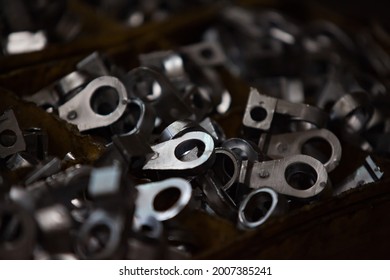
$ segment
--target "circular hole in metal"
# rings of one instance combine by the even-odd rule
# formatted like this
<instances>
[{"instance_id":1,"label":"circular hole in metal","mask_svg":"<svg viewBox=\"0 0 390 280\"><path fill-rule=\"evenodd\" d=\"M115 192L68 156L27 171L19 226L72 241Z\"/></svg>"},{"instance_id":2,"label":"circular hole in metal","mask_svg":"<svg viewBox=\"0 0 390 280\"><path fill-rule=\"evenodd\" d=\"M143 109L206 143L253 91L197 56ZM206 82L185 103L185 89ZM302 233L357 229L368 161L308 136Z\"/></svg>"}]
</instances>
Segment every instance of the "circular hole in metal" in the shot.
<instances>
[{"instance_id":1,"label":"circular hole in metal","mask_svg":"<svg viewBox=\"0 0 390 280\"><path fill-rule=\"evenodd\" d=\"M176 204L176 202L180 199L181 193L181 192L178 188L174 187L170 187L158 193L154 199L153 204L154 209L159 212L163 212L166 211Z\"/></svg>"},{"instance_id":2,"label":"circular hole in metal","mask_svg":"<svg viewBox=\"0 0 390 280\"><path fill-rule=\"evenodd\" d=\"M214 55L214 53L212 49L208 48L205 48L200 51L201 56L205 59L211 59Z\"/></svg>"},{"instance_id":3,"label":"circular hole in metal","mask_svg":"<svg viewBox=\"0 0 390 280\"><path fill-rule=\"evenodd\" d=\"M11 147L15 144L17 140L17 136L15 132L11 130L7 129L0 133L0 144L5 147Z\"/></svg>"},{"instance_id":4,"label":"circular hole in metal","mask_svg":"<svg viewBox=\"0 0 390 280\"><path fill-rule=\"evenodd\" d=\"M96 114L103 115L103 116L108 115L115 111L119 104L119 95L116 89L112 87L107 86L103 86L95 90L90 100L90 105L92 109Z\"/></svg>"},{"instance_id":5,"label":"circular hole in metal","mask_svg":"<svg viewBox=\"0 0 390 280\"><path fill-rule=\"evenodd\" d=\"M332 154L332 148L330 144L326 139L318 137L314 137L306 141L302 146L301 150L302 154L308 155L318 160L322 163L324 164L324 163L328 162Z\"/></svg>"},{"instance_id":6,"label":"circular hole in metal","mask_svg":"<svg viewBox=\"0 0 390 280\"><path fill-rule=\"evenodd\" d=\"M255 121L257 122L261 122L265 120L267 116L267 112L264 108L260 107L255 107L251 109L250 114L251 118Z\"/></svg>"},{"instance_id":7,"label":"circular hole in metal","mask_svg":"<svg viewBox=\"0 0 390 280\"><path fill-rule=\"evenodd\" d=\"M1 214L0 221L0 244L11 244L15 242L21 238L22 234L22 224L20 219L15 213L5 212Z\"/></svg>"},{"instance_id":8,"label":"circular hole in metal","mask_svg":"<svg viewBox=\"0 0 390 280\"><path fill-rule=\"evenodd\" d=\"M266 192L259 192L250 197L250 198L247 202L244 209L243 208L243 212L247 221L251 223L256 222L264 218L270 210L272 206L273 200L273 198L270 193Z\"/></svg>"},{"instance_id":9,"label":"circular hole in metal","mask_svg":"<svg viewBox=\"0 0 390 280\"><path fill-rule=\"evenodd\" d=\"M285 178L288 184L295 189L300 190L305 190L311 188L316 182L318 177L317 173L313 167L305 163L299 162L298 162L290 164L286 169L285 172Z\"/></svg>"},{"instance_id":10,"label":"circular hole in metal","mask_svg":"<svg viewBox=\"0 0 390 280\"><path fill-rule=\"evenodd\" d=\"M122 134L130 132L136 128L141 116L141 109L139 105L135 103L128 103L127 107L125 112L119 120L112 125L112 131L116 134Z\"/></svg>"},{"instance_id":11,"label":"circular hole in metal","mask_svg":"<svg viewBox=\"0 0 390 280\"><path fill-rule=\"evenodd\" d=\"M108 225L104 224L96 224L91 228L87 237L84 244L82 244L83 251L85 252L86 256L88 256L101 253L104 249L109 239L111 232L111 231Z\"/></svg>"},{"instance_id":12,"label":"circular hole in metal","mask_svg":"<svg viewBox=\"0 0 390 280\"><path fill-rule=\"evenodd\" d=\"M205 144L201 140L195 139L191 139L182 142L176 147L174 153L177 159L178 159L185 162L192 161L197 159L204 153L205 149Z\"/></svg>"},{"instance_id":13,"label":"circular hole in metal","mask_svg":"<svg viewBox=\"0 0 390 280\"><path fill-rule=\"evenodd\" d=\"M141 226L141 232L147 234L153 232L153 227L150 225L145 224Z\"/></svg>"}]
</instances>

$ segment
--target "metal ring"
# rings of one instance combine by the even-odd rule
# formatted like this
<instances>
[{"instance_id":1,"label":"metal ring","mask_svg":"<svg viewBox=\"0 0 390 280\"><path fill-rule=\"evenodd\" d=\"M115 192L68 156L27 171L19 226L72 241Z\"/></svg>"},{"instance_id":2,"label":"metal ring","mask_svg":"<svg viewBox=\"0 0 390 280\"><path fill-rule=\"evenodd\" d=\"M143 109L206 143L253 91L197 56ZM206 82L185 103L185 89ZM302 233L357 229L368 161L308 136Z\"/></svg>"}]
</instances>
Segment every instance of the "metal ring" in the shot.
<instances>
[{"instance_id":1,"label":"metal ring","mask_svg":"<svg viewBox=\"0 0 390 280\"><path fill-rule=\"evenodd\" d=\"M163 181L140 185L136 187L138 191L138 196L135 203L136 205L136 210L135 215L142 225L142 220L146 220L152 215L157 221L165 221L173 218L179 214L189 203L192 196L192 187L186 180L179 178L171 178ZM156 209L156 204L161 197L158 196L164 193L168 196L170 190L180 191L178 196L174 195L170 197L177 200L167 207L165 205L161 208Z\"/></svg>"},{"instance_id":2,"label":"metal ring","mask_svg":"<svg viewBox=\"0 0 390 280\"><path fill-rule=\"evenodd\" d=\"M253 191L243 200L239 207L238 214L238 219L239 227L246 228L257 228L268 220L270 216L274 213L278 203L278 195L273 189L265 187L266 188L261 188ZM271 198L271 204L268 208L266 205L261 205L262 210L266 210L265 214L264 214L256 219L256 218L252 221L247 217L247 213L248 206L251 202L255 201L257 196L265 195L263 194L267 195L267 198ZM263 204L270 201L257 201ZM260 205L255 205L258 206Z\"/></svg>"}]
</instances>

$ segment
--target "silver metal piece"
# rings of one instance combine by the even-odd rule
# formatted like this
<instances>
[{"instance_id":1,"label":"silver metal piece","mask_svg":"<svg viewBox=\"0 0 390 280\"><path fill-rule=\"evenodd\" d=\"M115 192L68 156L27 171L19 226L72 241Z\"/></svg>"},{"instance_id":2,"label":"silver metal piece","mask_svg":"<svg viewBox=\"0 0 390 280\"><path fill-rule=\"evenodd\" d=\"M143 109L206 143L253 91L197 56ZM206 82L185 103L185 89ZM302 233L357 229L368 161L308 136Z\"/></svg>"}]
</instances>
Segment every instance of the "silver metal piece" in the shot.
<instances>
[{"instance_id":1,"label":"silver metal piece","mask_svg":"<svg viewBox=\"0 0 390 280\"><path fill-rule=\"evenodd\" d=\"M76 161L76 157L70 152L69 152L64 156L63 161L65 163L75 162Z\"/></svg>"},{"instance_id":2,"label":"silver metal piece","mask_svg":"<svg viewBox=\"0 0 390 280\"><path fill-rule=\"evenodd\" d=\"M6 165L9 170L14 171L20 168L30 168L35 166L39 164L39 163L38 159L27 153L23 152L19 153L17 153L13 155L7 160Z\"/></svg>"},{"instance_id":3,"label":"silver metal piece","mask_svg":"<svg viewBox=\"0 0 390 280\"><path fill-rule=\"evenodd\" d=\"M129 72L124 79L125 85L128 92L131 97L137 97L147 103L150 103L155 109L157 115L163 123L171 123L179 119L183 119L190 118L193 114L191 108L181 98L180 93L174 86L169 79L156 69L142 66L134 69Z\"/></svg>"},{"instance_id":4,"label":"silver metal piece","mask_svg":"<svg viewBox=\"0 0 390 280\"><path fill-rule=\"evenodd\" d=\"M245 184L254 189L264 187L268 187L272 188L279 193L298 199L306 199L313 198L323 192L328 185L328 175L325 168L321 162L309 156L303 155L293 155L278 160L259 162L255 162L252 167L248 161L243 161L241 167L240 182Z\"/></svg>"},{"instance_id":5,"label":"silver metal piece","mask_svg":"<svg viewBox=\"0 0 390 280\"><path fill-rule=\"evenodd\" d=\"M87 220L82 226L77 236L76 247L75 249L78 256L79 256L83 259L112 259L123 258L119 253L125 249L121 246L123 241L124 220L123 216L103 210L99 208L93 211Z\"/></svg>"},{"instance_id":6,"label":"silver metal piece","mask_svg":"<svg viewBox=\"0 0 390 280\"><path fill-rule=\"evenodd\" d=\"M102 76L89 83L85 88L69 101L59 107L59 116L73 124L77 125L80 131L82 131L105 126L112 124L120 118L126 109L127 99L127 95L125 87L123 85L117 78L108 76ZM100 112L98 103L96 111L94 111L92 101L93 95L100 89L108 89L106 88L114 89L117 96L111 96L118 100L116 108L110 108L112 111L106 114L105 112L101 113ZM100 100L99 102L109 102L106 100Z\"/></svg>"},{"instance_id":7,"label":"silver metal piece","mask_svg":"<svg viewBox=\"0 0 390 280\"><path fill-rule=\"evenodd\" d=\"M44 160L47 158L48 154L48 137L47 132L43 129L35 127L30 127L32 128L24 129L23 131L23 135L26 145L26 153L28 153L34 156L38 159L40 160Z\"/></svg>"},{"instance_id":8,"label":"silver metal piece","mask_svg":"<svg viewBox=\"0 0 390 280\"><path fill-rule=\"evenodd\" d=\"M56 89L60 91L62 93L61 94L65 95L78 88L79 88L87 83L89 79L86 74L81 72L82 71L75 71L68 74L59 80L57 83Z\"/></svg>"},{"instance_id":9,"label":"silver metal piece","mask_svg":"<svg viewBox=\"0 0 390 280\"><path fill-rule=\"evenodd\" d=\"M91 173L90 178L88 189L89 194L94 197L100 197L115 194L119 192L121 180L121 172L120 167L114 164L112 166L93 169Z\"/></svg>"},{"instance_id":10,"label":"silver metal piece","mask_svg":"<svg viewBox=\"0 0 390 280\"><path fill-rule=\"evenodd\" d=\"M158 142L164 142L182 136L186 133L196 131L206 132L205 129L200 126L200 125L193 121L187 120L177 120L166 127L161 133L158 139Z\"/></svg>"},{"instance_id":11,"label":"silver metal piece","mask_svg":"<svg viewBox=\"0 0 390 280\"><path fill-rule=\"evenodd\" d=\"M32 95L23 97L24 100L30 101L47 110L51 108L58 108L64 100L68 100L72 95L93 79L102 76L106 76L110 75L109 71L106 66L101 56L96 52L95 52L78 62L74 71L68 74Z\"/></svg>"},{"instance_id":12,"label":"silver metal piece","mask_svg":"<svg viewBox=\"0 0 390 280\"><path fill-rule=\"evenodd\" d=\"M194 174L198 174L209 167L212 163L214 152L214 142L212 137L207 133L195 131L197 132L189 132L178 138L167 141L151 146L155 153L155 155L144 165L143 170L169 171L184 172Z\"/></svg>"},{"instance_id":13,"label":"silver metal piece","mask_svg":"<svg viewBox=\"0 0 390 280\"><path fill-rule=\"evenodd\" d=\"M13 111L14 110L6 110L0 117L0 158L4 158L8 156L26 150L26 145L24 139L17 120Z\"/></svg>"},{"instance_id":14,"label":"silver metal piece","mask_svg":"<svg viewBox=\"0 0 390 280\"><path fill-rule=\"evenodd\" d=\"M163 59L163 65L164 71L169 78L171 79L186 78L186 72L185 74L184 64L183 60L180 55L174 53L170 53L170 55Z\"/></svg>"},{"instance_id":15,"label":"silver metal piece","mask_svg":"<svg viewBox=\"0 0 390 280\"><path fill-rule=\"evenodd\" d=\"M247 141L243 139L239 138L230 138L222 143L222 147L226 148L232 151L233 152L243 160L248 160L251 162L262 160L261 155L259 153L258 148L256 149L254 143L253 145Z\"/></svg>"},{"instance_id":16,"label":"silver metal piece","mask_svg":"<svg viewBox=\"0 0 390 280\"><path fill-rule=\"evenodd\" d=\"M53 157L55 158L50 158L44 162L38 165L32 172L28 174L24 182L25 185L29 185L39 180L50 176L60 171L61 169L61 161L59 158Z\"/></svg>"},{"instance_id":17,"label":"silver metal piece","mask_svg":"<svg viewBox=\"0 0 390 280\"><path fill-rule=\"evenodd\" d=\"M371 118L374 112L373 107L368 94L364 92L355 92L350 94L346 94L337 101L332 108L330 115L331 121L340 123L347 133L354 133L359 132L364 130L367 124Z\"/></svg>"},{"instance_id":18,"label":"silver metal piece","mask_svg":"<svg viewBox=\"0 0 390 280\"><path fill-rule=\"evenodd\" d=\"M76 64L76 68L80 71L96 77L103 76L109 76L110 72L105 63L101 55L97 52L93 52L93 53L89 55Z\"/></svg>"},{"instance_id":19,"label":"silver metal piece","mask_svg":"<svg viewBox=\"0 0 390 280\"><path fill-rule=\"evenodd\" d=\"M35 218L40 229L47 234L55 232L62 232L66 231L67 232L71 229L72 225L72 221L68 211L62 204L57 204L52 206L37 210L35 213Z\"/></svg>"},{"instance_id":20,"label":"silver metal piece","mask_svg":"<svg viewBox=\"0 0 390 280\"><path fill-rule=\"evenodd\" d=\"M241 161L233 152L225 148L216 148L215 153L215 161L213 166L202 176L198 176L196 180L201 187L204 194L207 205L205 205L207 212L211 213L210 209L206 208L209 207L215 213L221 217L228 219L228 220L235 221L237 217L237 205L233 198L226 192L238 183L240 173Z\"/></svg>"},{"instance_id":21,"label":"silver metal piece","mask_svg":"<svg viewBox=\"0 0 390 280\"><path fill-rule=\"evenodd\" d=\"M158 221L166 221L172 219L181 213L188 205L192 196L192 187L186 180L179 178L172 178L161 181L135 186L138 191L138 196L135 202L135 220L137 220L133 225L140 227L146 224L148 220L151 216Z\"/></svg>"},{"instance_id":22,"label":"silver metal piece","mask_svg":"<svg viewBox=\"0 0 390 280\"><path fill-rule=\"evenodd\" d=\"M347 177L344 181L334 188L333 195L338 195L344 192L357 187L367 184L379 181L383 177L384 173L382 172L380 168L373 160L370 156L367 156L362 166L359 167L354 173Z\"/></svg>"},{"instance_id":23,"label":"silver metal piece","mask_svg":"<svg viewBox=\"0 0 390 280\"><path fill-rule=\"evenodd\" d=\"M162 259L166 250L165 245L164 234L164 230L162 222L157 220L154 216L150 216L147 218L141 220L134 216L133 223L133 229L135 236L128 239L127 242L128 248L126 256L126 259L136 260L145 259Z\"/></svg>"},{"instance_id":24,"label":"silver metal piece","mask_svg":"<svg viewBox=\"0 0 390 280\"><path fill-rule=\"evenodd\" d=\"M272 216L280 215L286 210L287 202L284 198L271 188L264 187L254 190L250 193L245 198L241 203L238 210L238 227L242 229L254 229L259 227L263 224Z\"/></svg>"},{"instance_id":25,"label":"silver metal piece","mask_svg":"<svg viewBox=\"0 0 390 280\"><path fill-rule=\"evenodd\" d=\"M221 102L217 105L216 110L218 113L222 115L227 113L229 110L231 106L232 102L232 98L230 93L226 90L224 91L223 92L221 98Z\"/></svg>"},{"instance_id":26,"label":"silver metal piece","mask_svg":"<svg viewBox=\"0 0 390 280\"><path fill-rule=\"evenodd\" d=\"M225 140L227 138L226 137L222 128L217 122L212 119L208 117L202 121L198 124L207 131L216 141L220 142Z\"/></svg>"},{"instance_id":27,"label":"silver metal piece","mask_svg":"<svg viewBox=\"0 0 390 280\"><path fill-rule=\"evenodd\" d=\"M30 52L39 51L45 48L47 44L47 39L46 34L42 31L38 31L34 33L27 31L20 31L9 34L4 44L4 53L8 55L13 55Z\"/></svg>"},{"instance_id":28,"label":"silver metal piece","mask_svg":"<svg viewBox=\"0 0 390 280\"><path fill-rule=\"evenodd\" d=\"M261 134L259 142L259 146L263 152L273 159L277 159L292 155L305 154L313 157L322 162L328 172L334 170L338 165L341 159L342 152L341 145L338 139L331 131L324 129L318 130L310 130L302 132L297 132L273 135ZM318 143L319 147L315 147Z\"/></svg>"},{"instance_id":29,"label":"silver metal piece","mask_svg":"<svg viewBox=\"0 0 390 280\"><path fill-rule=\"evenodd\" d=\"M188 56L193 61L200 66L211 66L222 65L225 63L226 59L225 55L221 47L218 42L203 42L191 45L180 48L180 51Z\"/></svg>"},{"instance_id":30,"label":"silver metal piece","mask_svg":"<svg viewBox=\"0 0 390 280\"><path fill-rule=\"evenodd\" d=\"M252 128L266 131L270 129L275 114L280 114L289 116L293 121L301 121L310 123L319 128L323 127L327 121L327 115L321 110L315 107L305 104L298 104L289 102L264 95L259 93L256 88L251 88L251 89L244 115L243 122L244 126Z\"/></svg>"},{"instance_id":31,"label":"silver metal piece","mask_svg":"<svg viewBox=\"0 0 390 280\"><path fill-rule=\"evenodd\" d=\"M36 222L34 221L33 214L15 203L3 202L0 205L0 217L1 225L0 229L2 240L0 247L0 259L30 259L32 254L33 249L36 245L37 233L36 226Z\"/></svg>"},{"instance_id":32,"label":"silver metal piece","mask_svg":"<svg viewBox=\"0 0 390 280\"><path fill-rule=\"evenodd\" d=\"M153 130L156 118L154 110L151 108L150 104L146 104L141 100L137 98L132 98L127 101L127 106L125 111L121 118L110 126L110 128L113 134L124 135L129 135L142 133L145 137L149 137Z\"/></svg>"}]
</instances>

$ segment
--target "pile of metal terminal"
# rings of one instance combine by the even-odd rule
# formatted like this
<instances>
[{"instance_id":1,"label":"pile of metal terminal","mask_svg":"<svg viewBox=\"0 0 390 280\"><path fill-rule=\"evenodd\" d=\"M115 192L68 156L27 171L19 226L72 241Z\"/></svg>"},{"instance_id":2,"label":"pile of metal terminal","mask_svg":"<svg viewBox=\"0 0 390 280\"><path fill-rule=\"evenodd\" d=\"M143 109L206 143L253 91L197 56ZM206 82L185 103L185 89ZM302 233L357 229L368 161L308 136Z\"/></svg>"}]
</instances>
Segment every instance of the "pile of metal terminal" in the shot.
<instances>
[{"instance_id":1,"label":"pile of metal terminal","mask_svg":"<svg viewBox=\"0 0 390 280\"><path fill-rule=\"evenodd\" d=\"M304 205L381 179L383 173L369 155L357 170L341 182L330 182L328 174L337 168L342 158L341 142L386 156L389 151L390 119L386 110L389 100L386 79L390 71L389 58L368 34L351 36L329 21L300 25L276 11L255 12L229 6L221 11L215 25L205 31L202 42L167 51L139 54L140 66L127 72L96 52L80 61L72 72L25 99L77 127L81 133L90 135L106 145L101 157L91 165L77 164L70 150L64 159L48 155L48 142L45 130L39 127L21 130L11 107L0 116L0 154L2 171L15 171L23 167L31 170L15 185L8 186L5 179L1 180L2 199L0 203L0 258L69 259L95 259L190 258L196 256L196 243L181 225L180 221L191 218L192 213L199 211L225 219L242 232L259 228L274 216L287 214L292 205ZM221 67L229 69L232 74L245 80L251 86L242 119L242 127L236 138L227 138L214 116L229 115L232 99L218 72Z\"/></svg>"}]
</instances>

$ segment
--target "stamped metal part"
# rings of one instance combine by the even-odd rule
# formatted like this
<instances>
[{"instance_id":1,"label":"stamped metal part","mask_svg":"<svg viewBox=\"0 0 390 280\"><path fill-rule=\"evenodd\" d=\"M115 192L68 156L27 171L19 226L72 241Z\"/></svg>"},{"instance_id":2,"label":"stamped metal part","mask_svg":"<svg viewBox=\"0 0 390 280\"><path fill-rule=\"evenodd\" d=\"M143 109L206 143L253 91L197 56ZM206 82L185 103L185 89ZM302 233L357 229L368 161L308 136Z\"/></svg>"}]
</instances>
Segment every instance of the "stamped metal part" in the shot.
<instances>
[{"instance_id":1,"label":"stamped metal part","mask_svg":"<svg viewBox=\"0 0 390 280\"><path fill-rule=\"evenodd\" d=\"M226 57L219 43L215 41L216 42L203 42L196 44L183 47L180 48L180 52L186 55L194 62L200 66L210 66L221 65L225 63Z\"/></svg>"},{"instance_id":2,"label":"stamped metal part","mask_svg":"<svg viewBox=\"0 0 390 280\"><path fill-rule=\"evenodd\" d=\"M61 169L61 162L60 158L52 157L37 165L34 170L27 175L24 181L25 185L29 185L41 179L43 179L52 175L59 172Z\"/></svg>"},{"instance_id":3,"label":"stamped metal part","mask_svg":"<svg viewBox=\"0 0 390 280\"><path fill-rule=\"evenodd\" d=\"M263 95L261 95L256 89L252 88L251 89L244 115L243 122L244 126L262 130L270 130L272 121L275 113L278 100L274 98Z\"/></svg>"},{"instance_id":4,"label":"stamped metal part","mask_svg":"<svg viewBox=\"0 0 390 280\"><path fill-rule=\"evenodd\" d=\"M178 215L189 205L192 195L192 188L188 181L180 178L171 178L162 181L139 185L135 187L138 191L138 196L135 203L136 206L135 211L135 219L139 220L134 224L140 226L147 224L150 216L154 217L158 221L166 221L174 218Z\"/></svg>"},{"instance_id":5,"label":"stamped metal part","mask_svg":"<svg viewBox=\"0 0 390 280\"><path fill-rule=\"evenodd\" d=\"M250 193L245 198L241 203L238 210L238 227L242 229L253 229L257 228L263 224L272 216L283 214L287 209L287 202L284 198L271 188L264 187L254 190Z\"/></svg>"},{"instance_id":6,"label":"stamped metal part","mask_svg":"<svg viewBox=\"0 0 390 280\"><path fill-rule=\"evenodd\" d=\"M74 71L66 75L57 82L55 86L55 90L58 90L59 96L65 96L75 90L80 88L86 84L90 79L87 74L80 71Z\"/></svg>"},{"instance_id":7,"label":"stamped metal part","mask_svg":"<svg viewBox=\"0 0 390 280\"><path fill-rule=\"evenodd\" d=\"M121 252L125 249L121 246L123 243L124 217L116 212L110 212L99 208L92 212L87 221L83 224L78 233L75 248L75 250L78 256L83 259L113 259L122 258Z\"/></svg>"},{"instance_id":8,"label":"stamped metal part","mask_svg":"<svg viewBox=\"0 0 390 280\"><path fill-rule=\"evenodd\" d=\"M112 124L120 118L126 109L127 99L127 95L125 87L123 85L117 78L108 76L102 76L92 81L81 91L74 97L63 105L59 107L59 116L73 124L77 125L80 131L82 131L105 126Z\"/></svg>"},{"instance_id":9,"label":"stamped metal part","mask_svg":"<svg viewBox=\"0 0 390 280\"><path fill-rule=\"evenodd\" d=\"M47 44L47 36L44 31L41 30L36 32L24 31L14 32L8 35L8 36L3 44L3 50L6 55L13 55L31 52L35 51L39 51L45 48Z\"/></svg>"},{"instance_id":10,"label":"stamped metal part","mask_svg":"<svg viewBox=\"0 0 390 280\"><path fill-rule=\"evenodd\" d=\"M106 76L110 75L109 70L106 66L101 56L96 52L94 52L77 63L75 70L67 74L53 83L30 96L24 96L22 99L33 102L44 109L50 112L53 108L57 108L72 97L78 91L95 78L102 76Z\"/></svg>"},{"instance_id":11,"label":"stamped metal part","mask_svg":"<svg viewBox=\"0 0 390 280\"><path fill-rule=\"evenodd\" d=\"M13 111L14 110L6 110L0 117L0 158L4 158L8 156L26 150L26 144L23 137L22 131L20 130L18 122Z\"/></svg>"},{"instance_id":12,"label":"stamped metal part","mask_svg":"<svg viewBox=\"0 0 390 280\"><path fill-rule=\"evenodd\" d=\"M111 196L119 193L120 188L121 184L121 172L120 167L114 164L112 166L93 169L91 173L88 188L88 192L91 196L95 198L107 196Z\"/></svg>"},{"instance_id":13,"label":"stamped metal part","mask_svg":"<svg viewBox=\"0 0 390 280\"><path fill-rule=\"evenodd\" d=\"M127 101L127 106L125 111L118 121L117 121L110 126L112 133L116 135L129 135L142 133L144 136L149 137L153 131L156 118L153 108L151 108L150 104L146 104L140 99L136 98L132 98Z\"/></svg>"},{"instance_id":14,"label":"stamped metal part","mask_svg":"<svg viewBox=\"0 0 390 280\"><path fill-rule=\"evenodd\" d=\"M124 79L125 86L128 92L131 97L137 97L144 101L144 102L151 103L155 109L158 116L166 123L171 123L179 119L191 118L192 112L188 105L180 99L180 95L177 90L167 78L155 68L142 66L134 69L129 72Z\"/></svg>"},{"instance_id":15,"label":"stamped metal part","mask_svg":"<svg viewBox=\"0 0 390 280\"><path fill-rule=\"evenodd\" d=\"M0 259L30 259L32 255L33 249L36 244L36 238L37 234L36 229L36 225L32 214L15 203L0 203Z\"/></svg>"},{"instance_id":16,"label":"stamped metal part","mask_svg":"<svg viewBox=\"0 0 390 280\"><path fill-rule=\"evenodd\" d=\"M244 126L256 129L267 131L270 129L274 118L274 114L286 115L294 121L300 121L309 123L319 128L323 127L327 121L327 114L318 108L305 104L298 104L260 94L257 89L251 87L251 89L244 115L243 122Z\"/></svg>"},{"instance_id":17,"label":"stamped metal part","mask_svg":"<svg viewBox=\"0 0 390 280\"><path fill-rule=\"evenodd\" d=\"M222 128L217 122L212 119L208 117L202 121L198 124L202 127L218 142L221 142L225 140L226 138L226 136Z\"/></svg>"},{"instance_id":18,"label":"stamped metal part","mask_svg":"<svg viewBox=\"0 0 390 280\"><path fill-rule=\"evenodd\" d=\"M204 195L208 206L218 215L234 222L237 217L237 206L234 198L227 192L232 189L233 189L238 182L240 173L241 161L235 153L225 148L215 148L215 161L212 167L203 175L197 177L196 181L200 186ZM235 190L232 190L233 194Z\"/></svg>"},{"instance_id":19,"label":"stamped metal part","mask_svg":"<svg viewBox=\"0 0 390 280\"><path fill-rule=\"evenodd\" d=\"M144 165L143 170L148 171L170 171L183 172L178 175L192 174L196 175L203 171L203 172L213 163L214 147L214 140L208 133L196 131L194 132L189 132L180 137L157 144L151 147L156 154Z\"/></svg>"},{"instance_id":20,"label":"stamped metal part","mask_svg":"<svg viewBox=\"0 0 390 280\"><path fill-rule=\"evenodd\" d=\"M370 120L373 114L374 110L368 94L364 92L355 92L350 94L346 94L337 101L332 108L330 115L331 120L337 124L341 124L343 129L346 129L346 133L355 133L364 130L367 124Z\"/></svg>"},{"instance_id":21,"label":"stamped metal part","mask_svg":"<svg viewBox=\"0 0 390 280\"><path fill-rule=\"evenodd\" d=\"M34 216L43 239L41 244L46 248L52 252L67 251L71 249L71 243L70 232L73 226L73 222L69 213L68 209L64 206L60 204L56 204L36 211ZM59 239L62 242L58 242Z\"/></svg>"},{"instance_id":22,"label":"stamped metal part","mask_svg":"<svg viewBox=\"0 0 390 280\"><path fill-rule=\"evenodd\" d=\"M196 122L189 120L177 120L166 127L161 133L158 139L159 142L164 142L172 139L177 138L185 134L186 133L196 131L206 132L206 129L201 126L201 125L196 123Z\"/></svg>"},{"instance_id":23,"label":"stamped metal part","mask_svg":"<svg viewBox=\"0 0 390 280\"><path fill-rule=\"evenodd\" d=\"M149 216L146 218L139 219L135 216L133 220L133 225L132 230L135 232L134 236L127 239L127 245L128 249L126 255L126 259L136 260L153 259L163 259L166 250L165 246L164 233L164 228L162 222L157 220L154 216Z\"/></svg>"},{"instance_id":24,"label":"stamped metal part","mask_svg":"<svg viewBox=\"0 0 390 280\"><path fill-rule=\"evenodd\" d=\"M20 168L31 168L31 170L35 166L39 164L39 160L37 158L30 154L25 152L22 152L14 154L8 158L6 162L6 166L9 170L14 171Z\"/></svg>"},{"instance_id":25,"label":"stamped metal part","mask_svg":"<svg viewBox=\"0 0 390 280\"><path fill-rule=\"evenodd\" d=\"M23 133L24 139L26 143L26 152L27 152L35 157L40 160L44 160L47 158L48 154L48 136L46 131L40 128L36 127L33 127L23 130Z\"/></svg>"},{"instance_id":26,"label":"stamped metal part","mask_svg":"<svg viewBox=\"0 0 390 280\"><path fill-rule=\"evenodd\" d=\"M280 193L296 199L309 199L315 197L325 190L328 185L328 175L324 166L321 162L307 155L293 155L278 160L259 162L255 162L251 168L250 167L248 161L243 161L242 164L240 178L240 182L245 184L254 189L265 187L269 187Z\"/></svg>"},{"instance_id":27,"label":"stamped metal part","mask_svg":"<svg viewBox=\"0 0 390 280\"><path fill-rule=\"evenodd\" d=\"M379 181L383 177L384 173L382 172L380 168L373 160L370 156L367 156L362 166L359 167L354 173L347 177L344 181L334 188L333 195L338 195L344 192L357 187L367 184Z\"/></svg>"},{"instance_id":28,"label":"stamped metal part","mask_svg":"<svg viewBox=\"0 0 390 280\"><path fill-rule=\"evenodd\" d=\"M122 157L130 169L141 169L147 161L149 161L153 157L154 153L146 138L142 136L145 134L130 134L128 135L124 135L120 136L114 135L112 138L114 146L116 150ZM110 164L110 158L107 163Z\"/></svg>"},{"instance_id":29,"label":"stamped metal part","mask_svg":"<svg viewBox=\"0 0 390 280\"><path fill-rule=\"evenodd\" d=\"M311 156L323 163L328 173L338 166L341 159L342 152L341 145L338 139L331 131L324 129L312 130L307 131L273 135L261 134L259 142L259 146L263 152L273 159L283 158L284 157L293 155L304 154Z\"/></svg>"},{"instance_id":30,"label":"stamped metal part","mask_svg":"<svg viewBox=\"0 0 390 280\"><path fill-rule=\"evenodd\" d=\"M243 160L248 160L251 162L259 161L264 159L262 155L260 153L259 149L253 144L244 139L238 138L230 138L222 143L222 147L226 148L232 151Z\"/></svg>"}]
</instances>

